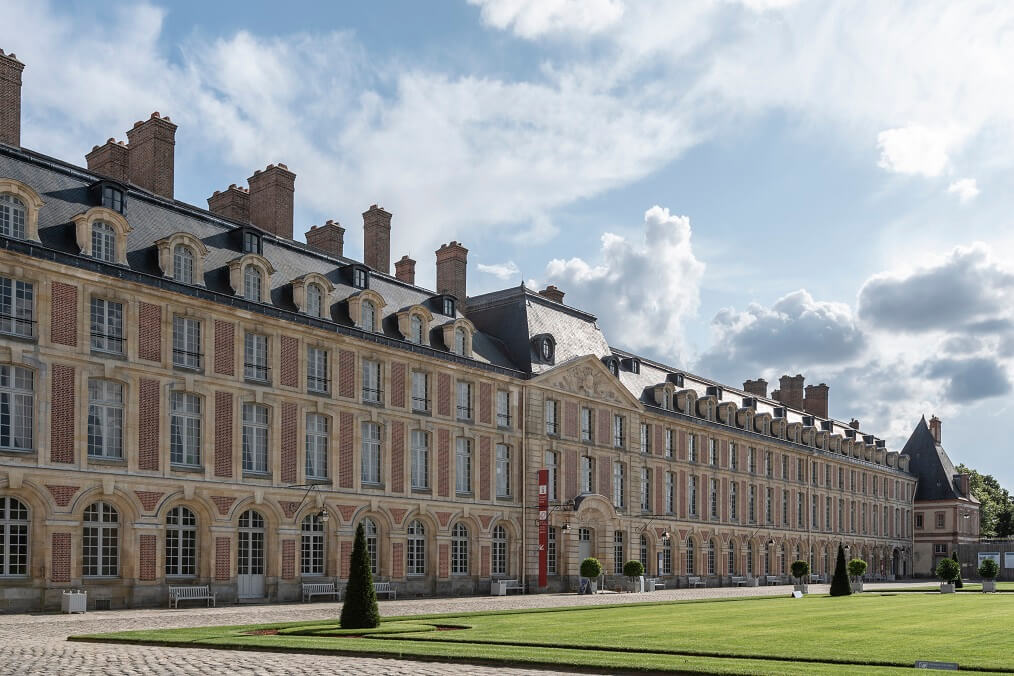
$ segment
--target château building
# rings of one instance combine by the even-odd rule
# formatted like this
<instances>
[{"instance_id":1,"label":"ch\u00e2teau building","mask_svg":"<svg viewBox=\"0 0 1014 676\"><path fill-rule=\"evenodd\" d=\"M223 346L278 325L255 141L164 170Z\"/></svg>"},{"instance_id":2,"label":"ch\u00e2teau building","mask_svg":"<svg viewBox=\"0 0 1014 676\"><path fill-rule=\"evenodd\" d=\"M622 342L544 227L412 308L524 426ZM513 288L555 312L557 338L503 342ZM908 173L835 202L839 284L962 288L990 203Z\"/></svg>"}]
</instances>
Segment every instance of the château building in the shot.
<instances>
[{"instance_id":1,"label":"ch\u00e2teau building","mask_svg":"<svg viewBox=\"0 0 1014 676\"><path fill-rule=\"evenodd\" d=\"M364 250L358 261L344 251L344 228L333 221L305 232L306 245L293 238L294 173L284 164L272 165L209 197L206 209L173 199L175 123L157 113L88 153L84 168L20 146L21 63L0 51L0 609L54 608L67 588L86 588L91 607L117 607L165 604L168 584L209 584L221 599L299 599L301 582L347 576L354 532L363 523L374 574L393 583L400 595L489 593L492 578L519 578L535 593L538 576L537 470L549 470L548 590L576 588L580 559L597 555L611 575L634 557L674 587L697 575L712 585L729 584L731 576L786 575L793 559L808 559L818 573L828 574L839 542L870 562L874 575L907 574L911 569L914 477L906 456L887 450L883 440L828 415L828 386L803 386L803 376L785 377L771 397L763 380L732 388L611 346L590 313L564 304L564 293L552 286L538 293L522 287L468 296L466 247L454 240L436 250L436 290L415 284L415 261L403 256L391 266L392 214L375 205L363 212Z\"/></svg>"}]
</instances>

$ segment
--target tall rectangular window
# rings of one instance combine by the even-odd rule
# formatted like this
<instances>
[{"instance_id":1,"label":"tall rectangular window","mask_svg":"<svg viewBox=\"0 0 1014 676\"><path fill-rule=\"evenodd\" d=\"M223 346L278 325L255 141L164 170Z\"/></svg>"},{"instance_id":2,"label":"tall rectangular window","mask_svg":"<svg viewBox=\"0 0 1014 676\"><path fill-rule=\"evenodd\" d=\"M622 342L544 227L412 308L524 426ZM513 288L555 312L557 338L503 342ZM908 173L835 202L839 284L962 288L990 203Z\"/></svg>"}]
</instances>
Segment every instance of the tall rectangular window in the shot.
<instances>
[{"instance_id":1,"label":"tall rectangular window","mask_svg":"<svg viewBox=\"0 0 1014 676\"><path fill-rule=\"evenodd\" d=\"M624 535L623 531L614 531L613 551L614 565L614 575L623 575L623 566L625 562L624 557Z\"/></svg>"},{"instance_id":2,"label":"tall rectangular window","mask_svg":"<svg viewBox=\"0 0 1014 676\"><path fill-rule=\"evenodd\" d=\"M651 512L651 493L652 473L650 469L646 468L641 468L641 512Z\"/></svg>"},{"instance_id":3,"label":"tall rectangular window","mask_svg":"<svg viewBox=\"0 0 1014 676\"><path fill-rule=\"evenodd\" d=\"M624 465L620 462L613 462L613 504L615 508L622 509L625 505L625 488Z\"/></svg>"},{"instance_id":4,"label":"tall rectangular window","mask_svg":"<svg viewBox=\"0 0 1014 676\"><path fill-rule=\"evenodd\" d=\"M698 508L698 480L697 476L691 475L688 480L688 491L689 513L690 517L696 517L699 515Z\"/></svg>"},{"instance_id":5,"label":"tall rectangular window","mask_svg":"<svg viewBox=\"0 0 1014 676\"><path fill-rule=\"evenodd\" d=\"M581 493L594 493L594 459L588 456L581 456Z\"/></svg>"},{"instance_id":6,"label":"tall rectangular window","mask_svg":"<svg viewBox=\"0 0 1014 676\"><path fill-rule=\"evenodd\" d=\"M412 430L411 435L411 485L413 489L417 489L424 490L429 488L429 474L428 470L429 452L429 437L428 433L422 430Z\"/></svg>"},{"instance_id":7,"label":"tall rectangular window","mask_svg":"<svg viewBox=\"0 0 1014 676\"><path fill-rule=\"evenodd\" d=\"M379 362L371 360L363 360L362 365L362 397L364 402L373 403L380 403L382 400L381 383L381 371Z\"/></svg>"},{"instance_id":8,"label":"tall rectangular window","mask_svg":"<svg viewBox=\"0 0 1014 676\"><path fill-rule=\"evenodd\" d=\"M729 513L731 521L738 521L738 484L735 480L729 483Z\"/></svg>"},{"instance_id":9,"label":"tall rectangular window","mask_svg":"<svg viewBox=\"0 0 1014 676\"><path fill-rule=\"evenodd\" d=\"M170 398L171 419L170 424L170 464L189 466L200 466L201 428L201 399L196 395L183 392L173 391Z\"/></svg>"},{"instance_id":10,"label":"tall rectangular window","mask_svg":"<svg viewBox=\"0 0 1014 676\"><path fill-rule=\"evenodd\" d=\"M0 363L0 448L25 451L33 449L34 411L34 372L28 369Z\"/></svg>"},{"instance_id":11,"label":"tall rectangular window","mask_svg":"<svg viewBox=\"0 0 1014 676\"><path fill-rule=\"evenodd\" d=\"M243 422L242 437L242 466L244 472L257 473L268 473L268 407L251 403L244 403L242 417Z\"/></svg>"},{"instance_id":12,"label":"tall rectangular window","mask_svg":"<svg viewBox=\"0 0 1014 676\"><path fill-rule=\"evenodd\" d=\"M708 464L712 466L718 466L718 447L717 440L713 438L708 438Z\"/></svg>"},{"instance_id":13,"label":"tall rectangular window","mask_svg":"<svg viewBox=\"0 0 1014 676\"><path fill-rule=\"evenodd\" d=\"M34 336L34 293L33 284L4 277L0 277L0 333L15 336L29 338Z\"/></svg>"},{"instance_id":14,"label":"tall rectangular window","mask_svg":"<svg viewBox=\"0 0 1014 676\"><path fill-rule=\"evenodd\" d=\"M801 458L797 458L797 476L796 478L799 483L806 483L806 468L805 461Z\"/></svg>"},{"instance_id":15,"label":"tall rectangular window","mask_svg":"<svg viewBox=\"0 0 1014 676\"><path fill-rule=\"evenodd\" d=\"M197 319L178 316L173 317L173 362L175 366L191 369L198 369L202 368L201 339L201 325Z\"/></svg>"},{"instance_id":16,"label":"tall rectangular window","mask_svg":"<svg viewBox=\"0 0 1014 676\"><path fill-rule=\"evenodd\" d=\"M784 481L789 479L789 459L787 455L783 454L781 457L781 477Z\"/></svg>"},{"instance_id":17,"label":"tall rectangular window","mask_svg":"<svg viewBox=\"0 0 1014 676\"><path fill-rule=\"evenodd\" d=\"M667 514L671 514L675 513L676 492L676 474L673 472L667 472L665 476L665 511Z\"/></svg>"},{"instance_id":18,"label":"tall rectangular window","mask_svg":"<svg viewBox=\"0 0 1014 676\"><path fill-rule=\"evenodd\" d=\"M804 528L805 510L805 495L800 491L797 495L797 520L796 527L800 529Z\"/></svg>"},{"instance_id":19,"label":"tall rectangular window","mask_svg":"<svg viewBox=\"0 0 1014 676\"><path fill-rule=\"evenodd\" d=\"M361 476L362 483L375 485L380 484L381 478L381 429L379 424L368 422L364 422L361 427L362 441Z\"/></svg>"},{"instance_id":20,"label":"tall rectangular window","mask_svg":"<svg viewBox=\"0 0 1014 676\"><path fill-rule=\"evenodd\" d=\"M773 476L773 455L771 451L766 451L765 454L764 466L765 468L765 475L770 478L774 477Z\"/></svg>"},{"instance_id":21,"label":"tall rectangular window","mask_svg":"<svg viewBox=\"0 0 1014 676\"><path fill-rule=\"evenodd\" d=\"M411 378L412 404L412 409L415 411L425 412L429 411L430 405L428 394L428 373L421 371L412 371Z\"/></svg>"},{"instance_id":22,"label":"tall rectangular window","mask_svg":"<svg viewBox=\"0 0 1014 676\"><path fill-rule=\"evenodd\" d=\"M748 520L751 524L756 522L756 485L749 485L748 490Z\"/></svg>"},{"instance_id":23,"label":"tall rectangular window","mask_svg":"<svg viewBox=\"0 0 1014 676\"><path fill-rule=\"evenodd\" d=\"M306 419L306 446L305 473L307 478L316 479L326 479L328 475L328 460L329 438L328 418L324 415L313 413L308 413Z\"/></svg>"},{"instance_id":24,"label":"tall rectangular window","mask_svg":"<svg viewBox=\"0 0 1014 676\"><path fill-rule=\"evenodd\" d=\"M748 472L752 474L757 474L756 455L756 450L749 446L747 455L748 459Z\"/></svg>"},{"instance_id":25,"label":"tall rectangular window","mask_svg":"<svg viewBox=\"0 0 1014 676\"><path fill-rule=\"evenodd\" d=\"M664 454L666 458L672 458L673 456L675 431L671 429L666 429L664 437L665 441L665 445Z\"/></svg>"},{"instance_id":26,"label":"tall rectangular window","mask_svg":"<svg viewBox=\"0 0 1014 676\"><path fill-rule=\"evenodd\" d=\"M90 317L91 348L96 351L114 354L123 354L124 350L123 325L123 307L121 303L98 298L91 298Z\"/></svg>"},{"instance_id":27,"label":"tall rectangular window","mask_svg":"<svg viewBox=\"0 0 1014 676\"><path fill-rule=\"evenodd\" d=\"M123 457L123 388L118 382L93 378L88 381L89 406L88 415L88 455L92 458L100 458L119 459Z\"/></svg>"},{"instance_id":28,"label":"tall rectangular window","mask_svg":"<svg viewBox=\"0 0 1014 676\"><path fill-rule=\"evenodd\" d=\"M593 430L592 409L585 407L581 407L581 440L591 442L593 439Z\"/></svg>"},{"instance_id":29,"label":"tall rectangular window","mask_svg":"<svg viewBox=\"0 0 1014 676\"><path fill-rule=\"evenodd\" d=\"M307 390L311 392L328 394L329 390L328 359L328 352L320 348L309 346L307 348Z\"/></svg>"},{"instance_id":30,"label":"tall rectangular window","mask_svg":"<svg viewBox=\"0 0 1014 676\"><path fill-rule=\"evenodd\" d=\"M773 488L767 486L765 496L765 523L771 524L774 522L773 515Z\"/></svg>"},{"instance_id":31,"label":"tall rectangular window","mask_svg":"<svg viewBox=\"0 0 1014 676\"><path fill-rule=\"evenodd\" d=\"M781 517L782 525L787 526L789 525L789 491L785 489L782 489L782 498Z\"/></svg>"},{"instance_id":32,"label":"tall rectangular window","mask_svg":"<svg viewBox=\"0 0 1014 676\"><path fill-rule=\"evenodd\" d=\"M248 332L244 336L244 377L248 380L267 382L269 373L268 358L268 337L264 335Z\"/></svg>"},{"instance_id":33,"label":"tall rectangular window","mask_svg":"<svg viewBox=\"0 0 1014 676\"><path fill-rule=\"evenodd\" d=\"M548 473L548 492L550 501L558 500L558 477L557 472L558 468L557 453L553 451L546 451L544 454L544 466Z\"/></svg>"},{"instance_id":34,"label":"tall rectangular window","mask_svg":"<svg viewBox=\"0 0 1014 676\"><path fill-rule=\"evenodd\" d=\"M645 423L641 423L639 431L639 442L640 440L639 449L642 454L648 454L651 452L650 441L650 427Z\"/></svg>"},{"instance_id":35,"label":"tall rectangular window","mask_svg":"<svg viewBox=\"0 0 1014 676\"><path fill-rule=\"evenodd\" d=\"M697 436L692 433L687 433L688 451L688 461L696 463L698 459Z\"/></svg>"},{"instance_id":36,"label":"tall rectangular window","mask_svg":"<svg viewBox=\"0 0 1014 676\"><path fill-rule=\"evenodd\" d=\"M472 384L468 382L457 381L457 418L460 420L472 420Z\"/></svg>"},{"instance_id":37,"label":"tall rectangular window","mask_svg":"<svg viewBox=\"0 0 1014 676\"><path fill-rule=\"evenodd\" d=\"M544 408L545 416L545 433L548 435L558 435L558 402L551 399L546 399Z\"/></svg>"},{"instance_id":38,"label":"tall rectangular window","mask_svg":"<svg viewBox=\"0 0 1014 676\"><path fill-rule=\"evenodd\" d=\"M463 437L458 437L456 440L455 488L457 493L467 494L472 492L472 479L471 475L472 467L472 445L470 439Z\"/></svg>"},{"instance_id":39,"label":"tall rectangular window","mask_svg":"<svg viewBox=\"0 0 1014 676\"><path fill-rule=\"evenodd\" d=\"M511 495L511 466L510 447L505 444L497 444L495 448L496 458L496 496L502 498L509 498Z\"/></svg>"},{"instance_id":40,"label":"tall rectangular window","mask_svg":"<svg viewBox=\"0 0 1014 676\"><path fill-rule=\"evenodd\" d=\"M613 426L614 447L619 448L624 448L624 417L619 415L614 415Z\"/></svg>"},{"instance_id":41,"label":"tall rectangular window","mask_svg":"<svg viewBox=\"0 0 1014 676\"><path fill-rule=\"evenodd\" d=\"M738 450L737 446L735 442L729 442L729 463L731 471L738 471L739 467L738 459Z\"/></svg>"},{"instance_id":42,"label":"tall rectangular window","mask_svg":"<svg viewBox=\"0 0 1014 676\"><path fill-rule=\"evenodd\" d=\"M716 520L719 518L719 482L717 478L712 478L708 481L710 482L709 491L710 518Z\"/></svg>"},{"instance_id":43,"label":"tall rectangular window","mask_svg":"<svg viewBox=\"0 0 1014 676\"><path fill-rule=\"evenodd\" d=\"M511 422L510 409L510 392L499 389L496 393L496 417L497 427L506 428L510 427Z\"/></svg>"}]
</instances>

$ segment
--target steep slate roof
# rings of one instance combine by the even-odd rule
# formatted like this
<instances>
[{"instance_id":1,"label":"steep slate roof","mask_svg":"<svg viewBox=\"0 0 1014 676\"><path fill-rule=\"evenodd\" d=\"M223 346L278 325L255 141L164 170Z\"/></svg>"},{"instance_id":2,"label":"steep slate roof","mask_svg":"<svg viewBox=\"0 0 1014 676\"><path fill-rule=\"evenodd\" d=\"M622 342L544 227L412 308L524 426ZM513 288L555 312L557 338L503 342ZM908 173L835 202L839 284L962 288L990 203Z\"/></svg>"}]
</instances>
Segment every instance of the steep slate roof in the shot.
<instances>
[{"instance_id":1,"label":"steep slate roof","mask_svg":"<svg viewBox=\"0 0 1014 676\"><path fill-rule=\"evenodd\" d=\"M927 500L939 500L968 499L974 502L978 502L972 495L965 496L956 488L954 477L958 473L943 447L937 443L923 416L917 425L905 445L901 453L910 457L909 472L918 476L918 484L914 500L918 501Z\"/></svg>"}]
</instances>

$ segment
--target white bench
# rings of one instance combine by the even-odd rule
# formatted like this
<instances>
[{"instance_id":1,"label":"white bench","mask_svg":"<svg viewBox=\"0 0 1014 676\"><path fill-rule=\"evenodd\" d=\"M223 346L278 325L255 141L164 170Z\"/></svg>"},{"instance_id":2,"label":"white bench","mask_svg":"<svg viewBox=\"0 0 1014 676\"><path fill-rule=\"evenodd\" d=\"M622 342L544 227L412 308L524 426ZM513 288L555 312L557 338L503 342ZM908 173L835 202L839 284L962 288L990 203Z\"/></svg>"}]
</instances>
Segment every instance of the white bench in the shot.
<instances>
[{"instance_id":1,"label":"white bench","mask_svg":"<svg viewBox=\"0 0 1014 676\"><path fill-rule=\"evenodd\" d=\"M374 582L374 588L375 594L379 595L383 594L390 598L396 599L396 591L390 582Z\"/></svg>"},{"instance_id":2,"label":"white bench","mask_svg":"<svg viewBox=\"0 0 1014 676\"><path fill-rule=\"evenodd\" d=\"M695 576L688 576L688 586L693 587L707 587L706 582L699 577Z\"/></svg>"},{"instance_id":3,"label":"white bench","mask_svg":"<svg viewBox=\"0 0 1014 676\"><path fill-rule=\"evenodd\" d=\"M778 576L768 575L766 578L766 584L770 586L774 585L778 585L781 583Z\"/></svg>"},{"instance_id":4,"label":"white bench","mask_svg":"<svg viewBox=\"0 0 1014 676\"><path fill-rule=\"evenodd\" d=\"M730 581L733 585L740 586L746 586L748 583L746 577L740 576L732 576Z\"/></svg>"},{"instance_id":5,"label":"white bench","mask_svg":"<svg viewBox=\"0 0 1014 676\"><path fill-rule=\"evenodd\" d=\"M810 574L809 577L809 583L814 584L820 583L821 581L821 576L818 574Z\"/></svg>"},{"instance_id":6,"label":"white bench","mask_svg":"<svg viewBox=\"0 0 1014 676\"><path fill-rule=\"evenodd\" d=\"M324 583L301 583L303 603L311 600L313 596L322 595L332 595L336 597L336 600L341 600L341 592L333 581Z\"/></svg>"},{"instance_id":7,"label":"white bench","mask_svg":"<svg viewBox=\"0 0 1014 676\"><path fill-rule=\"evenodd\" d=\"M647 578L653 586L653 590L665 589L665 582L658 578Z\"/></svg>"},{"instance_id":8,"label":"white bench","mask_svg":"<svg viewBox=\"0 0 1014 676\"><path fill-rule=\"evenodd\" d=\"M215 594L211 592L207 584L202 586L169 586L169 602L170 608L174 607L178 608L178 603L182 600L206 600L209 607L215 605Z\"/></svg>"}]
</instances>

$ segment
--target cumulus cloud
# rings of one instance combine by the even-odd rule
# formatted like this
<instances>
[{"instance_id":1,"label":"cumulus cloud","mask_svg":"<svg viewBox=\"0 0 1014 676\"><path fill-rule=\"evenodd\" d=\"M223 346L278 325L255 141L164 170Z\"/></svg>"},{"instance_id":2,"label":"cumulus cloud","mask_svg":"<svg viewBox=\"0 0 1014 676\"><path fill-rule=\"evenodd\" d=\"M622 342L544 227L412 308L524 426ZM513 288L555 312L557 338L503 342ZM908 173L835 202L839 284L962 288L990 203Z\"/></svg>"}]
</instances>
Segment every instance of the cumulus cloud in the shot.
<instances>
[{"instance_id":1,"label":"cumulus cloud","mask_svg":"<svg viewBox=\"0 0 1014 676\"><path fill-rule=\"evenodd\" d=\"M947 383L946 396L956 403L964 404L982 399L1005 394L1011 390L1011 383L1006 368L996 359L988 357L977 357L964 359L947 358L930 360L923 366L926 376L933 379L944 379Z\"/></svg>"},{"instance_id":2,"label":"cumulus cloud","mask_svg":"<svg viewBox=\"0 0 1014 676\"><path fill-rule=\"evenodd\" d=\"M476 268L481 272L492 275L501 280L505 281L519 274L520 270L516 264L512 261L508 261L504 263L488 264L479 263Z\"/></svg>"},{"instance_id":3,"label":"cumulus cloud","mask_svg":"<svg viewBox=\"0 0 1014 676\"><path fill-rule=\"evenodd\" d=\"M611 343L633 349L648 350L658 355L672 358L683 350L682 323L696 313L699 305L699 289L705 266L696 258L692 249L690 220L685 216L672 215L668 209L656 205L645 212L642 236L636 241L609 232L602 235L598 259L589 262L581 258L553 259L547 264L545 273L549 283L555 284L568 294L568 303L594 311Z\"/></svg>"},{"instance_id":4,"label":"cumulus cloud","mask_svg":"<svg viewBox=\"0 0 1014 676\"><path fill-rule=\"evenodd\" d=\"M598 33L616 23L624 13L624 4L618 0L469 0L469 4L481 6L481 16L484 23L498 29L509 29L520 37L531 39L552 33L569 32L580 34Z\"/></svg>"},{"instance_id":5,"label":"cumulus cloud","mask_svg":"<svg viewBox=\"0 0 1014 676\"><path fill-rule=\"evenodd\" d=\"M950 161L948 152L960 139L962 135L957 131L945 129L933 129L919 125L890 129L880 132L877 137L877 145L880 152L879 166L886 170L903 174L914 174L929 177L938 176L948 168Z\"/></svg>"},{"instance_id":6,"label":"cumulus cloud","mask_svg":"<svg viewBox=\"0 0 1014 676\"><path fill-rule=\"evenodd\" d=\"M957 195L959 201L963 204L975 199L980 193L976 179L972 178L964 178L955 181L950 184L947 191L948 193Z\"/></svg>"}]
</instances>

